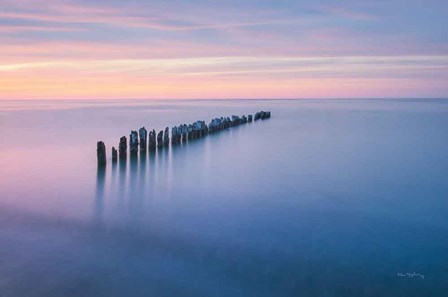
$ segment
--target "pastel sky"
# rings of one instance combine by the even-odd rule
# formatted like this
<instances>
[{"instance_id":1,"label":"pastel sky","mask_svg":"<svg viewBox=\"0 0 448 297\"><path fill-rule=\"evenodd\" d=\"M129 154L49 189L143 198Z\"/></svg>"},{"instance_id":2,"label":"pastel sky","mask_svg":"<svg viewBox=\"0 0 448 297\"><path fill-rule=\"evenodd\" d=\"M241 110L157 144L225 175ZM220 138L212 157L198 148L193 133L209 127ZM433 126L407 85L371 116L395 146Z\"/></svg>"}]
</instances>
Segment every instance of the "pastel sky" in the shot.
<instances>
[{"instance_id":1,"label":"pastel sky","mask_svg":"<svg viewBox=\"0 0 448 297\"><path fill-rule=\"evenodd\" d=\"M155 98L159 99L190 98L347 98L448 97L448 0L442 0L261 0L191 1L143 0L0 0L0 99L36 99Z\"/></svg>"}]
</instances>

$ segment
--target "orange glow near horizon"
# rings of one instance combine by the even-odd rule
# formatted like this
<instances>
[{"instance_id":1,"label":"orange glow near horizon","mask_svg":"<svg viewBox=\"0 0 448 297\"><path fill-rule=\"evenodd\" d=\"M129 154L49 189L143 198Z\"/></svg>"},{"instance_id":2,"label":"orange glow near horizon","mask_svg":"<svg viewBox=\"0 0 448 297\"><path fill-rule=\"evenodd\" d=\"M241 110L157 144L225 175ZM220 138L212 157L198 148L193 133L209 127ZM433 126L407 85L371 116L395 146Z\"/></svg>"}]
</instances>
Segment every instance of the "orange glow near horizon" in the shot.
<instances>
[{"instance_id":1,"label":"orange glow near horizon","mask_svg":"<svg viewBox=\"0 0 448 297\"><path fill-rule=\"evenodd\" d=\"M222 57L210 58L117 60L63 61L36 62L0 65L0 92L2 99L165 99L184 99L195 98L199 99L254 98L335 98L382 97L385 93L392 97L399 97L406 93L409 97L424 96L427 89L444 91L444 81L435 79L429 82L419 77L405 77L408 71L436 71L438 63L448 63L448 57L340 57L334 58L324 57L316 58L258 57ZM393 68L394 76L386 77L381 73ZM413 66L407 65L411 61Z\"/></svg>"}]
</instances>

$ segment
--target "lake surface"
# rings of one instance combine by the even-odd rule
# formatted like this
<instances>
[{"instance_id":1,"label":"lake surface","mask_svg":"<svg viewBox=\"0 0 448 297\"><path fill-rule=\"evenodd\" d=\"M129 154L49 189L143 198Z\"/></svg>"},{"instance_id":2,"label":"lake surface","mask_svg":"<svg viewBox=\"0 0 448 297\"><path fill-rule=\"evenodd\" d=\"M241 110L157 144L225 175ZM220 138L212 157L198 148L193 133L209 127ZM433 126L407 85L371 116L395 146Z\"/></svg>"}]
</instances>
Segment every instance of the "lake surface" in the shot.
<instances>
[{"instance_id":1,"label":"lake surface","mask_svg":"<svg viewBox=\"0 0 448 297\"><path fill-rule=\"evenodd\" d=\"M0 101L0 296L96 296L448 296L448 100L271 100L187 101ZM272 110L271 119L237 127L197 140L113 165L110 159L111 145L117 146L119 138L143 126L156 130L202 119L208 123L212 117L249 114L260 110ZM106 141L108 164L104 170L97 169L96 144L98 140Z\"/></svg>"}]
</instances>

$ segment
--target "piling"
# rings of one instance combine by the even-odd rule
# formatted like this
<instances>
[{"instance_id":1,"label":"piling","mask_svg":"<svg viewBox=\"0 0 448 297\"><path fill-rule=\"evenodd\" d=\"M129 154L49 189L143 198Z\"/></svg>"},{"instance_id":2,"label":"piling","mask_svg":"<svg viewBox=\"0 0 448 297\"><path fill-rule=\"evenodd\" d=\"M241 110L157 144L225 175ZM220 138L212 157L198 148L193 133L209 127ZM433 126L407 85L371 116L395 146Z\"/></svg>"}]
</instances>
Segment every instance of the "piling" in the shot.
<instances>
[{"instance_id":1,"label":"piling","mask_svg":"<svg viewBox=\"0 0 448 297\"><path fill-rule=\"evenodd\" d=\"M129 142L130 150L130 154L133 155L137 154L138 152L138 148L139 144L138 139L138 135L137 131L131 131Z\"/></svg>"},{"instance_id":2,"label":"piling","mask_svg":"<svg viewBox=\"0 0 448 297\"><path fill-rule=\"evenodd\" d=\"M98 141L97 144L97 153L98 165L106 165L106 150L104 142L100 141Z\"/></svg>"},{"instance_id":3,"label":"piling","mask_svg":"<svg viewBox=\"0 0 448 297\"><path fill-rule=\"evenodd\" d=\"M171 143L175 145L175 144L179 144L181 140L180 127L174 126L171 130Z\"/></svg>"},{"instance_id":4,"label":"piling","mask_svg":"<svg viewBox=\"0 0 448 297\"><path fill-rule=\"evenodd\" d=\"M167 127L166 126L164 134L163 143L164 146L168 146L170 141L169 134L169 128Z\"/></svg>"},{"instance_id":5,"label":"piling","mask_svg":"<svg viewBox=\"0 0 448 297\"><path fill-rule=\"evenodd\" d=\"M143 127L139 129L139 133L140 147L140 151L141 153L145 153L147 149L147 131L145 127Z\"/></svg>"},{"instance_id":6,"label":"piling","mask_svg":"<svg viewBox=\"0 0 448 297\"><path fill-rule=\"evenodd\" d=\"M232 115L231 126L234 127L240 125L241 121L240 117L235 115Z\"/></svg>"},{"instance_id":7,"label":"piling","mask_svg":"<svg viewBox=\"0 0 448 297\"><path fill-rule=\"evenodd\" d=\"M157 146L159 147L163 147L164 143L163 142L163 130L161 131L157 134Z\"/></svg>"},{"instance_id":8,"label":"piling","mask_svg":"<svg viewBox=\"0 0 448 297\"><path fill-rule=\"evenodd\" d=\"M191 124L189 124L187 128L187 137L188 139L192 139L193 137L193 125Z\"/></svg>"},{"instance_id":9,"label":"piling","mask_svg":"<svg viewBox=\"0 0 448 297\"><path fill-rule=\"evenodd\" d=\"M125 159L127 156L127 138L124 136L123 135L120 139L118 150L119 150L119 155L120 159Z\"/></svg>"},{"instance_id":10,"label":"piling","mask_svg":"<svg viewBox=\"0 0 448 297\"><path fill-rule=\"evenodd\" d=\"M184 143L187 139L188 131L188 128L186 124L182 124L181 127L181 139Z\"/></svg>"},{"instance_id":11,"label":"piling","mask_svg":"<svg viewBox=\"0 0 448 297\"><path fill-rule=\"evenodd\" d=\"M115 162L117 161L118 157L118 153L116 148L114 147L112 147L112 161Z\"/></svg>"},{"instance_id":12,"label":"piling","mask_svg":"<svg viewBox=\"0 0 448 297\"><path fill-rule=\"evenodd\" d=\"M156 147L156 132L157 131L153 130L149 132L148 145L149 150L154 150Z\"/></svg>"}]
</instances>

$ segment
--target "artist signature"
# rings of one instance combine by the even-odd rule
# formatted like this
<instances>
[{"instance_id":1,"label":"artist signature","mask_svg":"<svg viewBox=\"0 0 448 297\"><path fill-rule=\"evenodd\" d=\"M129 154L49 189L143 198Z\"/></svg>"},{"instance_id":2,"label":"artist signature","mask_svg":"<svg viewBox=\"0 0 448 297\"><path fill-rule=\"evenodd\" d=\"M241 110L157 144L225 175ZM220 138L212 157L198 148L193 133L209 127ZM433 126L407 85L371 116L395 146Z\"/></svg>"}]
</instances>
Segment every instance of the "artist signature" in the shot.
<instances>
[{"instance_id":1,"label":"artist signature","mask_svg":"<svg viewBox=\"0 0 448 297\"><path fill-rule=\"evenodd\" d=\"M415 278L420 277L422 279L424 279L425 276L422 274L414 272L412 273L400 273L400 272L396 274L398 275L396 276L401 277Z\"/></svg>"}]
</instances>

